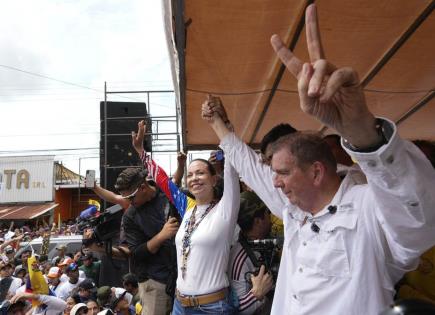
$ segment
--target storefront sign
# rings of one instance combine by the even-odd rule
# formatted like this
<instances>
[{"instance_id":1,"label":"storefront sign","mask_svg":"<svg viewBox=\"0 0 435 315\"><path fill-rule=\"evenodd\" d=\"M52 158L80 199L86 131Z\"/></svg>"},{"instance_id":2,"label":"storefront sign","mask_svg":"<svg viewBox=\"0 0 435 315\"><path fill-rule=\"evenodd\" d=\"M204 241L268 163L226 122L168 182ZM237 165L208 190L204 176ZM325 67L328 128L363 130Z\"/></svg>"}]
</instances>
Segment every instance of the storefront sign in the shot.
<instances>
[{"instance_id":1,"label":"storefront sign","mask_svg":"<svg viewBox=\"0 0 435 315\"><path fill-rule=\"evenodd\" d=\"M34 202L49 201L53 201L54 191L54 156L28 156L24 157L0 157L0 203Z\"/></svg>"}]
</instances>

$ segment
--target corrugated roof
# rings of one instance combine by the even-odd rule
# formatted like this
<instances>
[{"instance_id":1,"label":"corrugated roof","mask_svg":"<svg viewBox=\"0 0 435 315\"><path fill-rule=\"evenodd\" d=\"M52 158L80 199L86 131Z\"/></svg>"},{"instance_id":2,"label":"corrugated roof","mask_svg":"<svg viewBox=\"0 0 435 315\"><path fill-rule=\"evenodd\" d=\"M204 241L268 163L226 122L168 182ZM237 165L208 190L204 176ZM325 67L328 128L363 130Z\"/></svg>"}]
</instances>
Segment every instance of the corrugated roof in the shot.
<instances>
[{"instance_id":1,"label":"corrugated roof","mask_svg":"<svg viewBox=\"0 0 435 315\"><path fill-rule=\"evenodd\" d=\"M50 202L48 203L38 204L4 205L0 205L0 220L25 220L32 219L36 218L53 209L59 204Z\"/></svg>"},{"instance_id":2,"label":"corrugated roof","mask_svg":"<svg viewBox=\"0 0 435 315\"><path fill-rule=\"evenodd\" d=\"M55 162L55 181L57 185L79 185L80 181L84 179L84 177L74 172L58 162Z\"/></svg>"}]
</instances>

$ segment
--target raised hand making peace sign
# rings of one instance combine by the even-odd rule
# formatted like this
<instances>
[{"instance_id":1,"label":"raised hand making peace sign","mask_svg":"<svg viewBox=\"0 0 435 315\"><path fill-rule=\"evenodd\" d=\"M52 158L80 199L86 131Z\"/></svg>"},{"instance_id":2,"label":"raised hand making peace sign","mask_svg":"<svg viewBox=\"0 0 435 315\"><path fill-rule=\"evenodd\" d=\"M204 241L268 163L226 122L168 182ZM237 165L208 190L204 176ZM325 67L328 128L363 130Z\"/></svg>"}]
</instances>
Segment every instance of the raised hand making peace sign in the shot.
<instances>
[{"instance_id":1,"label":"raised hand making peace sign","mask_svg":"<svg viewBox=\"0 0 435 315\"><path fill-rule=\"evenodd\" d=\"M375 127L376 121L374 115L368 110L362 88L359 81L357 73L351 68L338 68L326 60L324 54L320 36L316 6L312 4L306 8L306 31L307 45L310 58L310 62L304 63L291 52L277 35L271 36L271 43L276 53L288 70L298 81L298 91L302 110L318 119L322 123L334 129L354 146L362 149L372 147L382 140Z\"/></svg>"}]
</instances>

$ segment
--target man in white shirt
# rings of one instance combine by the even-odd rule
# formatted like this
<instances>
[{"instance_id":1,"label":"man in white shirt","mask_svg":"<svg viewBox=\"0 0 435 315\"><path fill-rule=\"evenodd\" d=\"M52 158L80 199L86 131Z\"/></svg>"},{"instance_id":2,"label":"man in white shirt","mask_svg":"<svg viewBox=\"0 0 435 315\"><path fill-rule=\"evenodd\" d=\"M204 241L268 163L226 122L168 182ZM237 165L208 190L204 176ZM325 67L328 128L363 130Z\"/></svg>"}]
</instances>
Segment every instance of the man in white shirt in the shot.
<instances>
[{"instance_id":1,"label":"man in white shirt","mask_svg":"<svg viewBox=\"0 0 435 315\"><path fill-rule=\"evenodd\" d=\"M57 297L60 298L65 301L71 294L71 292L85 279L79 278L79 274L78 265L75 263L71 263L66 269L66 274L69 278L69 280L65 282L64 282L57 288L55 292Z\"/></svg>"},{"instance_id":2,"label":"man in white shirt","mask_svg":"<svg viewBox=\"0 0 435 315\"><path fill-rule=\"evenodd\" d=\"M19 287L20 287L22 283L21 279L13 277L12 274L14 270L13 266L9 263L4 264L3 261L0 266L0 296L1 302L5 299L6 299L14 295Z\"/></svg>"},{"instance_id":3,"label":"man in white shirt","mask_svg":"<svg viewBox=\"0 0 435 315\"><path fill-rule=\"evenodd\" d=\"M292 54L276 34L271 38L272 46L291 74L297 79L301 109L338 133L347 152L356 160L367 177L368 184L357 183L350 174L341 180L336 171L336 162L328 146L316 135L299 133L283 137L273 147L271 168L262 164L255 152L237 138L228 127L219 99L211 97L203 104L203 119L220 122L211 124L220 139L226 158L239 173L243 181L256 192L274 214L283 218L285 239L280 267L271 314L368 314L377 314L393 301L394 285L407 270L415 269L419 255L435 243L435 196L431 190L435 184L435 172L426 157L411 143L400 139L394 124L384 119L376 119L368 109L357 74L351 68L337 68L325 60L320 38L315 5L309 5L306 12L307 45L311 62L304 63Z\"/></svg>"},{"instance_id":4,"label":"man in white shirt","mask_svg":"<svg viewBox=\"0 0 435 315\"><path fill-rule=\"evenodd\" d=\"M36 301L40 303L37 307L33 308L31 314L38 315L38 314L45 315L58 315L63 313L66 307L66 302L59 298L54 296L33 293L25 292L23 293L19 293L12 297L10 301L11 305L13 305L22 301L29 300ZM22 314L26 313L25 309L19 311L17 311L11 314Z\"/></svg>"}]
</instances>

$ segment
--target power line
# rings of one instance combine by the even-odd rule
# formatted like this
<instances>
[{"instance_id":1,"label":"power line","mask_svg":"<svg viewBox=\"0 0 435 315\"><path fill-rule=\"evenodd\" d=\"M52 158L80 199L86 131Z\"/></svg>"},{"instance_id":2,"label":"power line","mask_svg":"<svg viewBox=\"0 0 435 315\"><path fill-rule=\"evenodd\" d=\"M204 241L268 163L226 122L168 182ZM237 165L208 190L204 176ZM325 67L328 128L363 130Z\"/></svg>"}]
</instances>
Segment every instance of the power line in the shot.
<instances>
[{"instance_id":1,"label":"power line","mask_svg":"<svg viewBox=\"0 0 435 315\"><path fill-rule=\"evenodd\" d=\"M12 134L0 135L0 139L2 137L32 137L39 136L37 137L45 136L43 137L50 136L72 136L79 135L94 134L98 134L101 132L99 131L94 131L93 132L89 132L69 133L58 133L38 134Z\"/></svg>"},{"instance_id":2,"label":"power line","mask_svg":"<svg viewBox=\"0 0 435 315\"><path fill-rule=\"evenodd\" d=\"M0 67L19 72L38 77L53 81L72 86L93 91L100 93L105 93L101 90L82 85L67 81L58 79L44 75L24 70L14 67L6 65L0 64ZM118 96L118 97L128 99L135 100L139 100L134 98L123 96Z\"/></svg>"},{"instance_id":3,"label":"power line","mask_svg":"<svg viewBox=\"0 0 435 315\"><path fill-rule=\"evenodd\" d=\"M24 70L20 69L14 67L1 64L0 63L0 67L2 67L7 69L16 71L24 73L30 75L40 77L46 79L64 84L73 86L98 92L102 94L102 91L82 85L62 80L51 77L44 75Z\"/></svg>"},{"instance_id":4,"label":"power line","mask_svg":"<svg viewBox=\"0 0 435 315\"><path fill-rule=\"evenodd\" d=\"M84 150L82 151L89 150L99 150L99 147L91 147L89 148L71 148L51 149L36 149L22 150L4 151L0 151L0 154L11 153L23 153L42 152L55 152L60 151L58 152L67 151L79 151Z\"/></svg>"}]
</instances>

